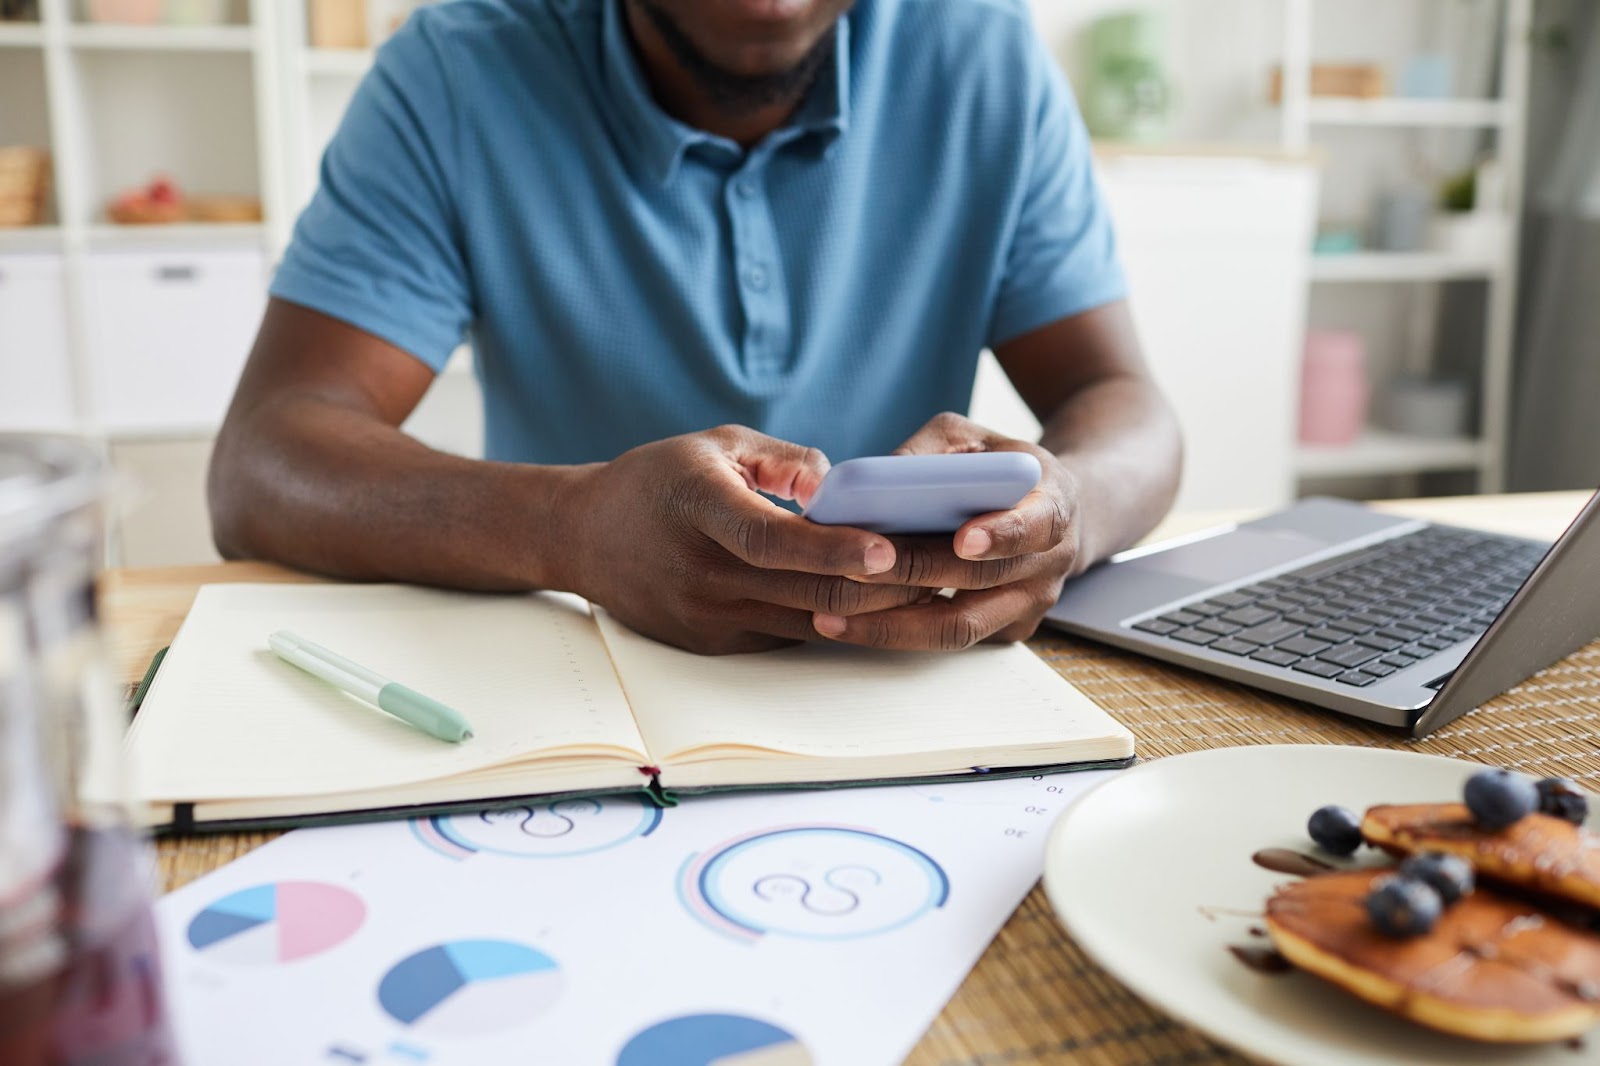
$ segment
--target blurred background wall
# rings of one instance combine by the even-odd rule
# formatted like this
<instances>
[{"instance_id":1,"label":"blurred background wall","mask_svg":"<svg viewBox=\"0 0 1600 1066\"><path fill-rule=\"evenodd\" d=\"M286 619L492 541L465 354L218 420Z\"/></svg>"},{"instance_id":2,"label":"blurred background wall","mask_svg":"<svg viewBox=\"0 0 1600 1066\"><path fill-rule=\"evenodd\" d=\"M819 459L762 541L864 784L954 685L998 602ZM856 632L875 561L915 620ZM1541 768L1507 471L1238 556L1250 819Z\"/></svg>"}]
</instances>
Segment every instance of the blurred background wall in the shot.
<instances>
[{"instance_id":1,"label":"blurred background wall","mask_svg":"<svg viewBox=\"0 0 1600 1066\"><path fill-rule=\"evenodd\" d=\"M1028 0L1040 33L1071 79L1095 136L1100 179L1117 222L1139 328L1155 369L1177 402L1190 447L1181 508L1263 508L1315 491L1370 496L1587 486L1600 482L1600 448L1588 409L1600 392L1600 250L1595 227L1600 51L1593 0ZM418 4L412 0L0 0L0 429L66 429L99 439L130 485L117 527L115 560L136 565L212 558L201 487L208 449L263 307L264 285L315 182L317 159L379 44ZM461 350L407 427L432 445L471 455L481 447L481 414L469 349ZM975 389L973 415L1018 436L1036 431L1032 418L989 361Z\"/></svg>"}]
</instances>

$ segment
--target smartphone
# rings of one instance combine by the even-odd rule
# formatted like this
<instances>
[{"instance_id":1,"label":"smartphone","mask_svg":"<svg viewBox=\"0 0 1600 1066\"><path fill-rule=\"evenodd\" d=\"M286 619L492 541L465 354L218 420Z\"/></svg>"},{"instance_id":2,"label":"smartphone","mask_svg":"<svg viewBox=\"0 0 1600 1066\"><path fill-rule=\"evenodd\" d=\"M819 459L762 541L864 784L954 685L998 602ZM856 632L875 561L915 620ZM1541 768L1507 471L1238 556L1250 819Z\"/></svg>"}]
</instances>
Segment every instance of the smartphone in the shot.
<instances>
[{"instance_id":1,"label":"smartphone","mask_svg":"<svg viewBox=\"0 0 1600 1066\"><path fill-rule=\"evenodd\" d=\"M899 534L952 533L973 516L1011 508L1036 486L1042 471L1038 459L1027 452L1004 452L869 457L849 460L832 467L802 515L820 524L847 525L882 533Z\"/></svg>"}]
</instances>

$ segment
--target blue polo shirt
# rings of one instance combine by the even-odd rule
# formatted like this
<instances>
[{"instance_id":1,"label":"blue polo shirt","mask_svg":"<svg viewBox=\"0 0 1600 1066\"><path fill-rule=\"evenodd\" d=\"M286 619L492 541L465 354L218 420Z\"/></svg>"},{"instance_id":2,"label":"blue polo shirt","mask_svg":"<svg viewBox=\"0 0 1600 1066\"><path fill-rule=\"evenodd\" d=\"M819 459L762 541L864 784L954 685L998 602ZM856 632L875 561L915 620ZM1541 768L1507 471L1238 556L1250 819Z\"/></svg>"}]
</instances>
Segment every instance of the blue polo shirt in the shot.
<instances>
[{"instance_id":1,"label":"blue polo shirt","mask_svg":"<svg viewBox=\"0 0 1600 1066\"><path fill-rule=\"evenodd\" d=\"M1124 295L1111 229L1092 175L1089 144L1069 88L1032 28L1023 0L860 0L838 26L833 53L791 122L749 150L674 120L654 102L628 36L620 0L459 0L422 9L380 51L323 158L319 191L301 218L271 289L276 296L338 318L401 348L437 371L462 340L471 340L483 393L489 458L559 464L604 460L652 439L739 422L841 459L890 451L939 410L967 410L979 350Z\"/></svg>"}]
</instances>

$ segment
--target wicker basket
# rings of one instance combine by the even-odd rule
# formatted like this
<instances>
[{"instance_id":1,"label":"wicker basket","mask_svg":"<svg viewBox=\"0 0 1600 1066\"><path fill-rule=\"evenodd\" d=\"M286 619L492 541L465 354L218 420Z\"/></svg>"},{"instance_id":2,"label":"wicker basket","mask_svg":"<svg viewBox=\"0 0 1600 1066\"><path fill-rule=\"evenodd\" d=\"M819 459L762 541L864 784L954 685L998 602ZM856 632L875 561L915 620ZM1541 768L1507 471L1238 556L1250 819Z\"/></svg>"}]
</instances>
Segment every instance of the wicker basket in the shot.
<instances>
[{"instance_id":1,"label":"wicker basket","mask_svg":"<svg viewBox=\"0 0 1600 1066\"><path fill-rule=\"evenodd\" d=\"M36 225L43 221L50 183L50 157L47 151L38 148L18 147L0 147L0 227L14 227Z\"/></svg>"}]
</instances>

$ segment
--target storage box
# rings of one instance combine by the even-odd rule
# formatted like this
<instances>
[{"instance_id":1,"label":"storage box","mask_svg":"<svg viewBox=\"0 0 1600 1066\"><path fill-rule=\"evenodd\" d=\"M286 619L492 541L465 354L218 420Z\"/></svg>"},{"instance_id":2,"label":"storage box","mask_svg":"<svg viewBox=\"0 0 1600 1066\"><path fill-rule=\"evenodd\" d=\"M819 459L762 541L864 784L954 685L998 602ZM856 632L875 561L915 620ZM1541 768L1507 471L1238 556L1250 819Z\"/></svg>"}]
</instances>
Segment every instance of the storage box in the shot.
<instances>
[{"instance_id":1,"label":"storage box","mask_svg":"<svg viewBox=\"0 0 1600 1066\"><path fill-rule=\"evenodd\" d=\"M50 155L45 149L20 146L0 147L0 227L29 226L41 223L44 218L50 183Z\"/></svg>"},{"instance_id":2,"label":"storage box","mask_svg":"<svg viewBox=\"0 0 1600 1066\"><path fill-rule=\"evenodd\" d=\"M93 412L108 430L162 433L210 431L220 424L265 308L266 272L263 254L255 249L222 249L203 251L106 251L88 256L85 273L86 334L90 369L89 396Z\"/></svg>"},{"instance_id":3,"label":"storage box","mask_svg":"<svg viewBox=\"0 0 1600 1066\"><path fill-rule=\"evenodd\" d=\"M56 254L0 254L0 431L60 432L75 429L72 366L66 331L67 315L64 296L62 258Z\"/></svg>"},{"instance_id":4,"label":"storage box","mask_svg":"<svg viewBox=\"0 0 1600 1066\"><path fill-rule=\"evenodd\" d=\"M1317 97L1376 98L1387 94L1387 79L1382 68L1374 64L1319 64L1313 64L1310 74L1310 96ZM1283 92L1283 71L1281 65L1272 71L1268 97L1273 104L1281 104Z\"/></svg>"},{"instance_id":5,"label":"storage box","mask_svg":"<svg viewBox=\"0 0 1600 1066\"><path fill-rule=\"evenodd\" d=\"M308 21L311 46L317 48L342 49L357 49L366 47L369 42L367 27L367 8L365 0L308 0Z\"/></svg>"}]
</instances>

